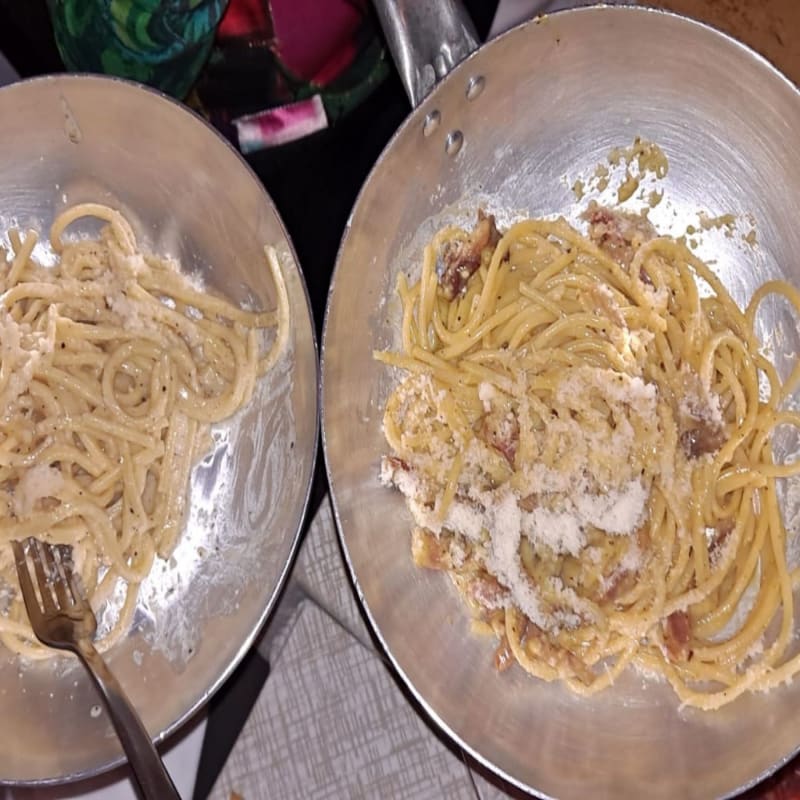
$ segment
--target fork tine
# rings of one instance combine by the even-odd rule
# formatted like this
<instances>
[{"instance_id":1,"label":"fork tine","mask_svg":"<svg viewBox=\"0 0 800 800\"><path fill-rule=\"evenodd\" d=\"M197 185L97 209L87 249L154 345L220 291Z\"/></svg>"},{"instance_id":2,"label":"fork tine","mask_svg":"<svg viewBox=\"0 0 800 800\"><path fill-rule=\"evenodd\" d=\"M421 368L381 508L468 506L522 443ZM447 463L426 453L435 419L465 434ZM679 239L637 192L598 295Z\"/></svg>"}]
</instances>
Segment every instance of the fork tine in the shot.
<instances>
[{"instance_id":1,"label":"fork tine","mask_svg":"<svg viewBox=\"0 0 800 800\"><path fill-rule=\"evenodd\" d=\"M67 582L62 568L55 557L54 548L46 543L41 543L41 547L44 554L46 564L49 572L52 577L52 583L59 603L62 609L67 608L72 605L72 600L67 589Z\"/></svg>"},{"instance_id":2,"label":"fork tine","mask_svg":"<svg viewBox=\"0 0 800 800\"><path fill-rule=\"evenodd\" d=\"M26 559L26 552L21 543L16 540L12 540L11 543L15 559L15 563L19 582L27 612L32 624L35 625L41 621L42 616L42 612L38 602Z\"/></svg>"},{"instance_id":3,"label":"fork tine","mask_svg":"<svg viewBox=\"0 0 800 800\"><path fill-rule=\"evenodd\" d=\"M34 567L38 584L43 607L45 613L53 613L57 610L53 599L52 588L52 579L49 579L45 571L42 561L42 544L36 538L31 538L27 541L31 542L29 550Z\"/></svg>"},{"instance_id":4,"label":"fork tine","mask_svg":"<svg viewBox=\"0 0 800 800\"><path fill-rule=\"evenodd\" d=\"M69 554L70 558L66 558L63 550L59 552L61 566L67 583L71 592L75 604L79 606L83 606L85 610L91 611L91 607L84 592L80 581L80 577L75 575L72 568L71 559L71 553Z\"/></svg>"}]
</instances>

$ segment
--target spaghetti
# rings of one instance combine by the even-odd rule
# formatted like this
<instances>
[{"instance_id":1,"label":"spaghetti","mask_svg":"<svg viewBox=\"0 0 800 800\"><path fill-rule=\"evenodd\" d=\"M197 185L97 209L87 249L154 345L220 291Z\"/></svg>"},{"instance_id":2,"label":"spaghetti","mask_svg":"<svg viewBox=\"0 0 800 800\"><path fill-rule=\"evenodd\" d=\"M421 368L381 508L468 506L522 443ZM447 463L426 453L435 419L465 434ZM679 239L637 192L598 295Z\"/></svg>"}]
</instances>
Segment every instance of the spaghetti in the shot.
<instances>
[{"instance_id":1,"label":"spaghetti","mask_svg":"<svg viewBox=\"0 0 800 800\"><path fill-rule=\"evenodd\" d=\"M607 688L630 664L667 677L683 704L714 710L747 691L772 688L800 671L800 656L789 653L794 627L793 594L800 572L787 566L785 529L779 509L775 481L800 472L800 462L777 464L772 457L772 435L778 426L800 427L800 416L785 403L800 379L800 366L783 382L760 350L753 324L760 304L769 293L783 295L800 314L800 293L785 283L771 281L760 288L742 312L713 272L679 241L657 236L646 220L596 207L589 211L590 239L563 221L524 220L502 234L482 212L474 231L446 227L425 248L420 278L411 285L401 273L397 287L402 306L402 352L376 352L376 358L403 371L384 408L384 434L393 454L382 459L381 480L404 494L413 517L412 552L416 565L448 571L471 610L475 627L500 639L494 660L500 670L516 662L537 678L560 681L585 696Z\"/></svg>"},{"instance_id":2,"label":"spaghetti","mask_svg":"<svg viewBox=\"0 0 800 800\"><path fill-rule=\"evenodd\" d=\"M193 286L174 262L141 252L126 217L109 207L91 203L74 206L55 218L49 240L58 262L52 267L40 266L32 256L38 234L9 231L10 248L0 265L0 544L32 535L50 543L72 545L75 568L94 609L98 610L122 581L126 595L117 619L98 646L107 648L128 630L140 585L157 557L167 559L176 545L185 516L190 470L211 444L209 426L232 415L251 398L257 379L273 366L286 348L289 331L289 300L274 249L265 248L278 299L276 311L253 313ZM40 646L31 630L19 590L10 546L0 546L0 639L7 648L30 658L45 658L53 652ZM66 228L82 217L94 217L106 223L97 238L65 239ZM268 344L263 331L275 329Z\"/></svg>"}]
</instances>

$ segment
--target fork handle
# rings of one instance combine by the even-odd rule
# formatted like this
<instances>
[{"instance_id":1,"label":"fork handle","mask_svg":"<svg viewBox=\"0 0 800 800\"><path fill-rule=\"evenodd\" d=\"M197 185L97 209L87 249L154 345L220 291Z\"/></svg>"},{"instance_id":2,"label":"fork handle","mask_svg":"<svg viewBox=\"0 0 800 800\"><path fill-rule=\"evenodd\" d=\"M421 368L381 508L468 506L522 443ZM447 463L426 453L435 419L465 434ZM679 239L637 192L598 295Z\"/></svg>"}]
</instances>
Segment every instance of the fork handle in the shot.
<instances>
[{"instance_id":1,"label":"fork handle","mask_svg":"<svg viewBox=\"0 0 800 800\"><path fill-rule=\"evenodd\" d=\"M101 694L109 713L111 720L125 752L132 771L138 795L144 800L181 800L179 795L150 737L118 681L90 640L84 639L77 642L75 652L85 664Z\"/></svg>"}]
</instances>

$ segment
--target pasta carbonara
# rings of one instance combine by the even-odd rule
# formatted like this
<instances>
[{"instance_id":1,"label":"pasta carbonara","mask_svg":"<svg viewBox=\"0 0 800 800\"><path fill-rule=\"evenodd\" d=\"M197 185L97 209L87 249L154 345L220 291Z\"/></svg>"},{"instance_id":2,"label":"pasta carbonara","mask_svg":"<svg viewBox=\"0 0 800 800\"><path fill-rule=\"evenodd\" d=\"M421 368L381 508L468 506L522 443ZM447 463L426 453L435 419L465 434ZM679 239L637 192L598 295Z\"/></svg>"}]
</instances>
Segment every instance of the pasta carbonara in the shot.
<instances>
[{"instance_id":1,"label":"pasta carbonara","mask_svg":"<svg viewBox=\"0 0 800 800\"><path fill-rule=\"evenodd\" d=\"M82 203L59 214L50 231L50 244L58 260L54 267L40 266L32 256L38 234L9 231L10 248L0 265L0 544L29 536L73 546L73 561L94 609L98 610L122 581L126 597L114 626L98 645L104 649L127 631L140 585L157 557L169 558L183 526L190 470L211 444L209 426L232 415L250 399L257 379L274 365L286 347L289 331L289 300L274 250L265 249L277 296L276 311L252 313L192 285L174 262L141 252L128 222L121 213L103 205ZM40 646L30 628L18 585L10 546L0 546L0 639L7 648L31 658L45 657L54 652ZM94 217L106 223L98 238L68 238L64 231L81 217Z\"/></svg>"},{"instance_id":2,"label":"pasta carbonara","mask_svg":"<svg viewBox=\"0 0 800 800\"><path fill-rule=\"evenodd\" d=\"M413 517L412 552L416 565L448 571L472 611L475 627L499 638L494 661L500 670L516 662L537 678L560 681L584 696L608 687L630 664L666 677L684 705L715 710L748 690L767 690L800 672L800 658L788 652L794 629L793 591L800 573L787 567L785 527L778 506L775 481L800 472L800 463L774 463L771 437L778 426L800 427L800 416L785 403L800 377L797 366L784 383L762 352L753 327L758 308L767 294L782 294L800 314L800 293L782 281L763 284L742 312L713 272L678 240L658 236L645 218L594 206L587 212L588 238L563 221L523 220L502 233L482 212L473 231L444 228L425 249L420 278L411 284L401 273L397 288L402 305L402 352L377 352L376 357L403 372L385 407L384 433L392 452L381 461L381 480L404 494Z\"/></svg>"}]
</instances>

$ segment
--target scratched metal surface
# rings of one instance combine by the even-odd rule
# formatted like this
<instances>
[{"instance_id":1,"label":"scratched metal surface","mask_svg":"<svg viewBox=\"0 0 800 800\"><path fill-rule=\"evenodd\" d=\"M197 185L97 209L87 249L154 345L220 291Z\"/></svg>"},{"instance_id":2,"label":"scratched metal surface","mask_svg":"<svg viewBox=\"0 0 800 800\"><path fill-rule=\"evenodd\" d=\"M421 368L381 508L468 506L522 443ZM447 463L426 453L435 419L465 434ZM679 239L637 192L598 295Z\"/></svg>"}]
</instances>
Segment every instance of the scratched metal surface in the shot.
<instances>
[{"instance_id":1,"label":"scratched metal surface","mask_svg":"<svg viewBox=\"0 0 800 800\"><path fill-rule=\"evenodd\" d=\"M189 514L184 535L170 562L158 562L142 589L132 632L108 654L110 663L153 736L162 739L205 702L239 661L274 603L297 542L313 470L317 428L317 389L316 348L305 286L281 222L262 186L235 152L200 119L160 94L112 79L71 76L17 83L0 91L0 231L15 223L46 231L55 214L66 205L91 199L115 206L129 214L143 247L179 258L183 268L236 301L274 308L274 291L262 251L265 243L275 244L286 275L292 315L291 350L261 384L252 402L231 420L213 428L214 449L193 471ZM0 783L38 783L93 774L121 760L121 751L106 714L97 712L98 697L75 660L64 655L44 664L26 664L0 650ZM47 246L37 247L37 254L47 261Z\"/></svg>"}]
</instances>

